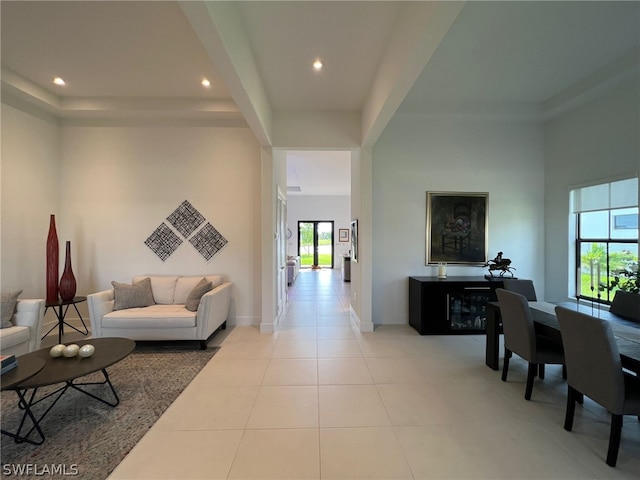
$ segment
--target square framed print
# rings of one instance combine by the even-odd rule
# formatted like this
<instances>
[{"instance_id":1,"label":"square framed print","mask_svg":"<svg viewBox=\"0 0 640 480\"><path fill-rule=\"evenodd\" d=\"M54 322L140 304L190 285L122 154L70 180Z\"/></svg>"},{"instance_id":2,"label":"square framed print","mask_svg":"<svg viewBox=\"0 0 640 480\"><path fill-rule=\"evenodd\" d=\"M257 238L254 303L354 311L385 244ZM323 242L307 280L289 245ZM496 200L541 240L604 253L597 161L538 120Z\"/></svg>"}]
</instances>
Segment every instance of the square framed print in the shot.
<instances>
[{"instance_id":1,"label":"square framed print","mask_svg":"<svg viewBox=\"0 0 640 480\"><path fill-rule=\"evenodd\" d=\"M349 237L350 239L349 233L349 229L339 229L339 242L349 242Z\"/></svg>"},{"instance_id":2,"label":"square framed print","mask_svg":"<svg viewBox=\"0 0 640 480\"><path fill-rule=\"evenodd\" d=\"M477 193L453 192L427 192L426 245L426 264L436 264L442 262L454 264L484 265L487 261L488 233L488 193L484 192Z\"/></svg>"}]
</instances>

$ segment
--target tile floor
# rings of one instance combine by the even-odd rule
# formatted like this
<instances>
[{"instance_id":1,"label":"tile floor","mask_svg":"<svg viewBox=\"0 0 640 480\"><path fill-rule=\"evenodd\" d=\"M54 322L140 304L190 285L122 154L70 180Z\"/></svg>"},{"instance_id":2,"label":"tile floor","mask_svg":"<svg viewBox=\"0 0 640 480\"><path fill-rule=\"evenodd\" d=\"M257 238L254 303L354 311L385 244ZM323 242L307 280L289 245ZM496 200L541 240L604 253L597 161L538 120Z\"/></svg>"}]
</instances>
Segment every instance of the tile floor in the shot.
<instances>
[{"instance_id":1,"label":"tile floor","mask_svg":"<svg viewBox=\"0 0 640 480\"><path fill-rule=\"evenodd\" d=\"M608 439L609 417L601 408L586 399L584 407L578 407L573 433L562 430L566 388L559 368L547 367L547 379L536 383L530 403L523 399L526 365L514 358L507 384L500 380L500 374L484 366L484 336L420 336L408 326L382 326L364 335L354 328L349 317L350 285L342 282L336 270L302 271L290 291L290 306L280 330L274 335L261 335L256 327L231 327L210 341L223 347L111 475L111 480L134 479L474 479L592 479L640 478L640 421L627 416L617 468L612 469L604 463Z\"/></svg>"}]
</instances>

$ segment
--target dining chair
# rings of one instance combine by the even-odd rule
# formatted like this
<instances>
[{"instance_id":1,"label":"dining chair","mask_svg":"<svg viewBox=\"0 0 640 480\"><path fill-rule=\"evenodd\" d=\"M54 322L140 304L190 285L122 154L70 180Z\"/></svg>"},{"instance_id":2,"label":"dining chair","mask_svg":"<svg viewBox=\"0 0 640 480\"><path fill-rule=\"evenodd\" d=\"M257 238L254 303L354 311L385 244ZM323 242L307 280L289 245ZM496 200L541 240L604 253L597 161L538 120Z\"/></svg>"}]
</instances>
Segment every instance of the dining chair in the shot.
<instances>
[{"instance_id":1,"label":"dining chair","mask_svg":"<svg viewBox=\"0 0 640 480\"><path fill-rule=\"evenodd\" d=\"M568 395L564 428L568 431L572 430L576 401L580 401L584 394L611 412L611 429L606 463L613 468L616 464L621 436L624 415L640 415L640 378L623 372L619 351L611 328L607 321L585 314L561 307L555 307L564 345L568 378Z\"/></svg>"},{"instance_id":2,"label":"dining chair","mask_svg":"<svg viewBox=\"0 0 640 480\"><path fill-rule=\"evenodd\" d=\"M502 381L506 382L510 358L514 352L528 362L528 372L525 393L525 399L530 400L535 377L538 372L538 366L546 364L564 364L564 357L562 345L544 337L536 336L531 312L525 295L499 288L496 291L500 308L503 325L505 350L502 375Z\"/></svg>"},{"instance_id":3,"label":"dining chair","mask_svg":"<svg viewBox=\"0 0 640 480\"><path fill-rule=\"evenodd\" d=\"M614 297L609 311L612 313L634 322L640 322L640 294L622 291L618 290Z\"/></svg>"},{"instance_id":4,"label":"dining chair","mask_svg":"<svg viewBox=\"0 0 640 480\"><path fill-rule=\"evenodd\" d=\"M533 282L532 280L524 279L512 279L505 278L503 281L503 289L514 292L519 293L525 296L528 301L537 301L537 298Z\"/></svg>"}]
</instances>

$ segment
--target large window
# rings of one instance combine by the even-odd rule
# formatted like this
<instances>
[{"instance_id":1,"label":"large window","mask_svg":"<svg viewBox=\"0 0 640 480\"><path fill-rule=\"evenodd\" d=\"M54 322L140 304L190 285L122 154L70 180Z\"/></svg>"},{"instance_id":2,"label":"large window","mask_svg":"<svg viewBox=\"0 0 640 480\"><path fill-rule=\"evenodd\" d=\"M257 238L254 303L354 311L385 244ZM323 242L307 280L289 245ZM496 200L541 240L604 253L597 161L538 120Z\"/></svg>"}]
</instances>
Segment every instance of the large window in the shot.
<instances>
[{"instance_id":1,"label":"large window","mask_svg":"<svg viewBox=\"0 0 640 480\"><path fill-rule=\"evenodd\" d=\"M576 293L577 297L606 303L610 303L615 294L615 288L610 290L611 282L616 274L623 268L637 268L638 260L638 178L631 178L612 182L578 188L571 191L572 210L576 223Z\"/></svg>"}]
</instances>

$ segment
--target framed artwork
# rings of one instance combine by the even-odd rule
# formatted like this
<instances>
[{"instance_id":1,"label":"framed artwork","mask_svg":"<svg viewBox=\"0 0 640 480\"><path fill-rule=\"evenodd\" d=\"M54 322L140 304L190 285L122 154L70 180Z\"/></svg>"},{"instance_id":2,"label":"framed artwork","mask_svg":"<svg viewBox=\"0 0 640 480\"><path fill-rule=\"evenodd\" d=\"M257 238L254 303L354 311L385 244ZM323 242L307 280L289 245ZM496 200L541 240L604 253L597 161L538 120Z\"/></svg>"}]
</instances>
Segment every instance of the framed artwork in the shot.
<instances>
[{"instance_id":1,"label":"framed artwork","mask_svg":"<svg viewBox=\"0 0 640 480\"><path fill-rule=\"evenodd\" d=\"M351 221L351 261L357 263L358 261L358 219Z\"/></svg>"},{"instance_id":2,"label":"framed artwork","mask_svg":"<svg viewBox=\"0 0 640 480\"><path fill-rule=\"evenodd\" d=\"M339 229L339 241L342 242L349 242L349 229Z\"/></svg>"},{"instance_id":3,"label":"framed artwork","mask_svg":"<svg viewBox=\"0 0 640 480\"><path fill-rule=\"evenodd\" d=\"M485 265L487 261L488 233L488 193L436 192L427 192L426 243L426 265L444 262L454 264Z\"/></svg>"}]
</instances>

